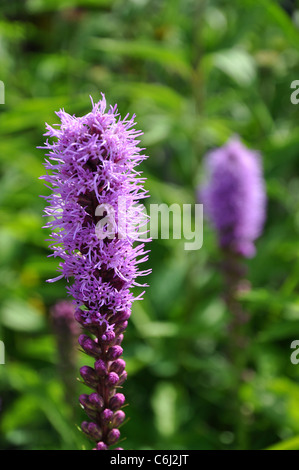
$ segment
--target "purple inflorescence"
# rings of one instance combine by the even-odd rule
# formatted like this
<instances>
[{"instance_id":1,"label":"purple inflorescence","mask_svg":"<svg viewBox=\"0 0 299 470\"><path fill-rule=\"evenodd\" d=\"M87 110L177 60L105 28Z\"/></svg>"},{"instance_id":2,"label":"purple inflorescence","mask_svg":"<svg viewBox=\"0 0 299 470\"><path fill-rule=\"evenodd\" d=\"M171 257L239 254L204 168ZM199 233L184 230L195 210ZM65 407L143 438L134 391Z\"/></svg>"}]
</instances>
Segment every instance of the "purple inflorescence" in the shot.
<instances>
[{"instance_id":1,"label":"purple inflorescence","mask_svg":"<svg viewBox=\"0 0 299 470\"><path fill-rule=\"evenodd\" d=\"M151 270L138 271L139 263L147 260L148 252L144 250L144 243L140 241L140 226L146 223L142 206L137 203L148 195L142 184L146 181L135 168L147 157L143 155L137 139L143 133L134 129L134 117L121 119L115 106L106 111L106 102L104 95L97 104L92 103L92 111L83 117L71 116L61 109L57 114L61 121L57 128L47 125L46 136L54 138L53 142L46 141L45 146L49 158L46 162L47 175L43 177L50 185L51 195L46 198L49 204L44 213L52 218L46 226L51 228L53 256L61 258L59 268L62 274L49 283L65 277L69 284L67 290L74 299L76 307L75 318L90 334L80 334L79 343L83 351L94 358L94 367L84 366L79 370L84 383L95 391L89 395L80 395L80 402L92 422L82 422L82 429L91 439L97 442L95 449L105 450L118 441L120 436L118 426L124 421L124 413L119 411L124 405L124 396L117 391L127 377L121 344L131 311L132 302L142 296L134 297L131 291L131 286L138 285L135 277L147 275Z\"/></svg>"},{"instance_id":2,"label":"purple inflorescence","mask_svg":"<svg viewBox=\"0 0 299 470\"><path fill-rule=\"evenodd\" d=\"M204 205L204 209L218 233L219 243L222 248L244 257L252 257L255 253L254 241L260 236L265 218L266 197L260 157L258 153L248 149L237 138L233 138L224 146L210 152L206 158L206 164L209 181L205 188L200 192L200 198Z\"/></svg>"}]
</instances>

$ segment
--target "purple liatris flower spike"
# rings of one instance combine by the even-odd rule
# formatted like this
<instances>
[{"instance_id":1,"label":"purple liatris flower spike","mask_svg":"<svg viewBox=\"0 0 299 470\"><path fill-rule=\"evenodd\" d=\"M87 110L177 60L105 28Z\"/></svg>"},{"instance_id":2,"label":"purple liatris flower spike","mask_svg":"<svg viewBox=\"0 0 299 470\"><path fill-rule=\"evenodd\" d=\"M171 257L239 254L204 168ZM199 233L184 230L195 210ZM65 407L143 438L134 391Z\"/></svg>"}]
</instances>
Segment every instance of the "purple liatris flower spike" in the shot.
<instances>
[{"instance_id":1,"label":"purple liatris flower spike","mask_svg":"<svg viewBox=\"0 0 299 470\"><path fill-rule=\"evenodd\" d=\"M258 153L248 149L237 138L233 138L224 146L210 152L206 158L206 164L209 181L205 188L200 192L200 198L204 205L204 209L218 233L219 243L222 248L247 258L252 257L255 253L254 241L260 236L263 227L265 216L266 197L260 157Z\"/></svg>"},{"instance_id":2,"label":"purple liatris flower spike","mask_svg":"<svg viewBox=\"0 0 299 470\"><path fill-rule=\"evenodd\" d=\"M126 379L125 362L121 357L123 352L121 345L130 314L133 301L142 296L134 297L130 288L137 284L136 277L146 275L151 271L138 271L139 263L147 260L148 254L140 240L140 225L145 224L144 213L137 202L148 196L143 186L144 180L135 167L145 159L137 139L143 133L134 129L134 117L121 119L115 106L106 111L105 95L97 104L92 103L92 111L83 117L72 116L61 110L57 113L62 123L56 128L47 125L46 136L54 137L54 142L46 141L47 156L46 167L50 172L44 178L50 185L53 193L47 197L49 204L45 211L51 219L46 226L52 228L52 233L54 256L61 258L60 267L61 275L49 282L65 277L69 284L67 291L73 296L76 306L75 319L90 333L80 335L79 343L83 351L94 359L94 367L85 366L80 369L80 374L85 384L93 389L93 393L80 395L80 402L91 421L83 421L82 430L97 443L95 449L104 450L116 444L120 436L119 426L124 421L125 415L121 409L126 399L119 389Z\"/></svg>"}]
</instances>

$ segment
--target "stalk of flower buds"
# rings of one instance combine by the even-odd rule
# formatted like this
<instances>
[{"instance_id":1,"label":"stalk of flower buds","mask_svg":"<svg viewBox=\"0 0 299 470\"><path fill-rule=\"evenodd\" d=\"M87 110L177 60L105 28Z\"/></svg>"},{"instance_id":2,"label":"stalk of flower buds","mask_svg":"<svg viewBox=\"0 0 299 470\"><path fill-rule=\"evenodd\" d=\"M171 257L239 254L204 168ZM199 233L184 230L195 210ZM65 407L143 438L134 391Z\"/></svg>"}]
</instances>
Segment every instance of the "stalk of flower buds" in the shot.
<instances>
[{"instance_id":1,"label":"stalk of flower buds","mask_svg":"<svg viewBox=\"0 0 299 470\"><path fill-rule=\"evenodd\" d=\"M246 277L247 271L244 260L255 256L255 240L261 235L265 219L266 209L266 201L265 188L260 157L258 153L248 149L237 138L233 138L224 146L210 152L206 158L206 167L209 180L207 184L200 193L200 197L204 205L204 209L212 224L217 234L219 246L222 254L221 268L223 275L225 286L224 298L228 309L231 314L231 320L229 326L230 358L234 366L236 379L235 392L238 393L246 360L245 350L248 345L248 338L245 329L249 316L239 301L239 295L242 290L250 288ZM236 403L239 408L239 398L235 396ZM236 419L237 423L242 421L242 417Z\"/></svg>"},{"instance_id":2,"label":"stalk of flower buds","mask_svg":"<svg viewBox=\"0 0 299 470\"><path fill-rule=\"evenodd\" d=\"M92 393L81 395L79 400L89 419L83 422L81 427L85 434L96 443L95 450L106 450L116 445L120 437L119 427L126 417L123 409L125 398L120 389L127 377L121 344L131 311L133 301L141 298L142 294L137 297L132 296L131 288L137 284L136 277L147 275L151 270L139 271L138 264L147 260L148 254L140 240L140 226L146 223L139 201L148 196L143 186L145 180L135 168L147 157L143 155L137 139L143 133L134 129L134 117L121 119L115 105L106 112L106 102L104 95L97 104L92 103L92 111L83 117L70 116L63 110L57 113L61 121L58 129L48 125L46 136L54 137L54 142L46 141L47 156L46 167L50 172L44 178L50 185L52 192L48 198L49 204L45 211L51 219L46 226L52 229L52 247L54 254L62 259L58 267L62 274L51 282L64 277L69 283L67 290L74 299L76 306L75 318L88 334L81 334L78 340L82 350L94 359L93 367L85 366L79 370L84 383L92 389Z\"/></svg>"},{"instance_id":3,"label":"stalk of flower buds","mask_svg":"<svg viewBox=\"0 0 299 470\"><path fill-rule=\"evenodd\" d=\"M55 335L58 353L58 366L59 372L65 391L65 398L67 403L71 404L72 410L75 418L77 409L76 396L77 382L75 378L75 374L77 363L77 339L80 332L80 327L74 317L75 309L73 303L67 300L58 300L50 309L50 321Z\"/></svg>"}]
</instances>

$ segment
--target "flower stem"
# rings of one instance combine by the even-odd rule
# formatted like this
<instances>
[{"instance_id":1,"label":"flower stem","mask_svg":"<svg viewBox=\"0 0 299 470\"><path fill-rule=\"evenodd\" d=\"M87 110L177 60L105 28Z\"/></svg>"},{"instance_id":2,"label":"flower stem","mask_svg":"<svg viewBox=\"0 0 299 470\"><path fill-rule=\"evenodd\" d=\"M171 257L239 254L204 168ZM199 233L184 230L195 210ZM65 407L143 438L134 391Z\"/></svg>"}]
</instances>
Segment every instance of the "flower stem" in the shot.
<instances>
[{"instance_id":1,"label":"flower stem","mask_svg":"<svg viewBox=\"0 0 299 470\"><path fill-rule=\"evenodd\" d=\"M245 279L246 269L242 263L241 258L229 250L225 250L224 254L223 271L225 282L225 301L228 309L232 317L228 326L229 342L228 354L233 373L233 399L232 401L236 442L237 449L244 450L247 448L247 435L245 417L242 412L242 406L241 389L247 361L247 350L249 342L247 331L246 332L249 319L249 315L243 308L238 298L240 291L243 290L246 283Z\"/></svg>"}]
</instances>

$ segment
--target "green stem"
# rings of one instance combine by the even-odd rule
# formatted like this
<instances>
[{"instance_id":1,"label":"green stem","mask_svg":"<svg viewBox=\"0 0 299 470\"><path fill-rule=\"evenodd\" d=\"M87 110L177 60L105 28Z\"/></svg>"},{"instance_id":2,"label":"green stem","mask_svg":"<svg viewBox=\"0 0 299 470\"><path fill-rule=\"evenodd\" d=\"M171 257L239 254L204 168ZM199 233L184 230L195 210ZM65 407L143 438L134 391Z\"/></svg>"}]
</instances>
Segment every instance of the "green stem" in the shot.
<instances>
[{"instance_id":1,"label":"green stem","mask_svg":"<svg viewBox=\"0 0 299 470\"><path fill-rule=\"evenodd\" d=\"M248 438L246 418L242 412L242 400L240 396L244 373L247 361L247 349L248 345L247 326L249 318L248 314L243 309L238 299L238 294L242 286L246 272L241 262L240 258L230 251L226 251L224 255L223 272L225 280L225 299L227 307L232 317L228 327L229 339L229 358L232 368L234 381L233 382L233 399L232 403L234 419L234 426L236 441L236 448L244 450L248 447L247 438Z\"/></svg>"}]
</instances>

